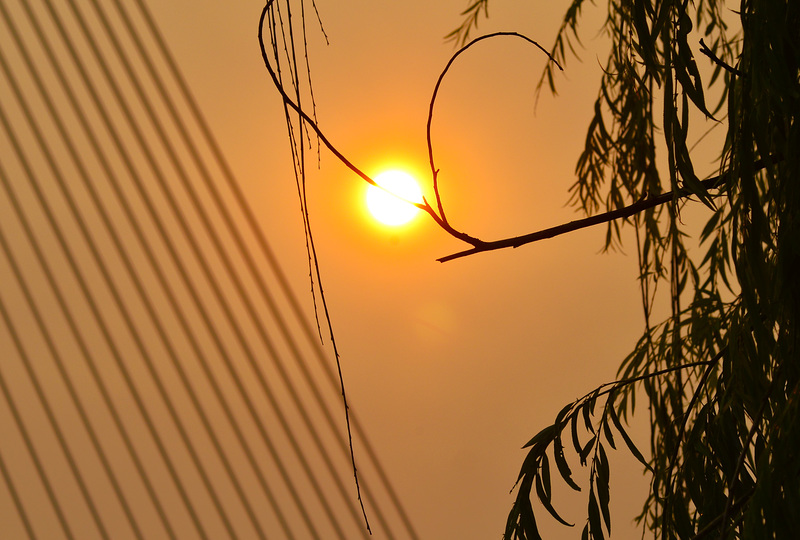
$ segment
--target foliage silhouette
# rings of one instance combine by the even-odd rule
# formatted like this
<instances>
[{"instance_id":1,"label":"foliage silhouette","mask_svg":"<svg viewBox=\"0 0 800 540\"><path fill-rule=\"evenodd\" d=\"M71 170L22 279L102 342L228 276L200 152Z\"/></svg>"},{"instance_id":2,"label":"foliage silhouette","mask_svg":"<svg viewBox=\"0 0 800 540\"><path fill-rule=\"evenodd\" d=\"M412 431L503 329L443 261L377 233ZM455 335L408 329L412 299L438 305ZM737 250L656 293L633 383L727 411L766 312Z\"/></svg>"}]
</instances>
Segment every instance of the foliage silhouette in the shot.
<instances>
[{"instance_id":1,"label":"foliage silhouette","mask_svg":"<svg viewBox=\"0 0 800 540\"><path fill-rule=\"evenodd\" d=\"M589 215L601 210L622 220L607 220L606 250L620 243L622 226L635 228L645 332L633 352L622 362L619 382L598 389L564 408L553 423L533 438L519 476L517 498L508 519L505 537L523 539L540 538L531 502L533 488L545 509L561 522L551 503L549 452L566 484L577 489L564 456L563 433L569 428L574 452L589 470L588 516L582 538L602 538L611 531L606 444L613 448L616 432L652 474L651 491L639 517L644 529L661 538L789 538L800 529L796 509L800 507L798 313L800 309L800 215L800 6L795 2L742 1L738 13L727 13L724 1L609 1L604 29L612 43L572 192L572 202ZM727 131L719 156L719 176L701 182L695 173L697 159L689 148L689 124L700 116ZM620 420L633 412L635 391L644 389L651 422L650 456L646 461L627 435ZM695 256L687 244L690 232L681 220L681 194L707 205L708 220L700 236L706 250ZM568 48L575 54L582 0L575 0L569 8L550 54L565 65ZM488 0L473 1L464 23L449 36L463 42L477 26L479 12L487 13ZM656 288L668 282L671 317L657 326L651 323ZM711 73L706 84L693 52L694 27L701 29L698 51L707 57ZM663 181L656 163L656 149L666 147L667 165ZM552 64L548 64L540 80L556 92ZM711 109L705 96L714 88L720 97ZM601 394L607 398L601 410L595 410ZM580 438L581 429L589 435L588 443ZM666 202L644 206L641 201Z\"/></svg>"},{"instance_id":2,"label":"foliage silhouette","mask_svg":"<svg viewBox=\"0 0 800 540\"><path fill-rule=\"evenodd\" d=\"M430 162L436 202L419 204L444 231L468 244L467 250L439 259L445 261L490 250L519 246L589 226L607 224L605 250L620 246L623 228L631 228L635 236L644 324L644 334L619 368L619 380L602 386L563 408L554 421L532 438L516 484L517 495L505 527L505 539L540 539L533 503L537 500L552 517L567 526L552 502L551 462L566 485L579 491L566 457L572 451L589 474L587 514L581 538L603 538L611 532L608 454L621 440L651 475L651 488L638 520L656 538L790 538L800 529L800 357L798 353L800 297L800 3L790 0L742 0L737 11L729 11L722 0L608 0L604 30L611 42L583 152L578 160L570 201L588 217L567 224L506 239L486 241L453 228L447 220L436 182L437 174L429 139ZM332 145L300 102L299 77L294 76L295 98L288 95L261 42L265 63L285 105L290 134L308 129L341 161L367 182L375 183ZM574 0L567 10L538 86L556 92L556 71L580 48L579 25L584 0ZM511 35L539 45L522 35L506 31L469 40L482 15L488 16L488 0L471 0L461 25L446 37L461 45L439 78L436 89L455 58L482 40ZM717 175L701 180L697 173L704 159L693 152L697 124L726 132L719 149ZM652 434L647 455L637 447L623 426L643 393ZM703 205L707 216L698 248L690 246L691 230L680 218L686 204ZM652 320L656 298L668 302L670 315L657 325ZM668 286L663 299L655 293L662 283ZM278 45L273 35L273 60L278 62ZM434 89L428 121L430 126L436 95Z\"/></svg>"}]
</instances>

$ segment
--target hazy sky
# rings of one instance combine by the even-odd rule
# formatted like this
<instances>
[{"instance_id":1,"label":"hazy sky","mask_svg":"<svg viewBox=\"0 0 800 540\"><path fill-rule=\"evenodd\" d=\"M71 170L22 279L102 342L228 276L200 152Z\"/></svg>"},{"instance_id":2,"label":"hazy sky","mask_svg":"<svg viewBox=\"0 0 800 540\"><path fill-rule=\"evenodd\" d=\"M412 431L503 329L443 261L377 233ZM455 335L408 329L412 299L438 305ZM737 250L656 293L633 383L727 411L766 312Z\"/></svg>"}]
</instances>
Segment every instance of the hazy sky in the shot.
<instances>
[{"instance_id":1,"label":"hazy sky","mask_svg":"<svg viewBox=\"0 0 800 540\"><path fill-rule=\"evenodd\" d=\"M642 330L633 256L600 254L604 230L585 231L511 251L483 254L443 265L434 260L462 247L421 215L413 228L395 234L375 227L363 213L361 182L323 150L321 166L309 180L310 207L325 287L342 358L347 390L423 538L499 538L512 500L509 494L525 454L519 448L568 402L613 377L617 366ZM487 43L460 59L442 89L432 130L446 208L453 223L470 234L488 239L535 230L576 217L565 205L596 90L605 46L591 22L585 26L584 62L570 61L556 100L544 92L535 112L532 97L545 57L532 47L510 38ZM404 162L426 177L425 119L434 81L454 49L441 38L459 23L464 0L394 2L370 0L318 1L318 7L331 44L312 41L310 56L320 124L331 140L357 165L372 174L387 164ZM279 100L260 63L254 34L261 3L172 2L153 7L228 156L252 197L266 230L297 290L310 308L304 242ZM516 30L550 47L566 2L494 2L479 31ZM634 470L612 474L612 502L620 538L646 488ZM585 502L565 514L579 523L577 530L556 530L555 539L580 535ZM550 517L542 517L543 529L550 529Z\"/></svg>"},{"instance_id":2,"label":"hazy sky","mask_svg":"<svg viewBox=\"0 0 800 540\"><path fill-rule=\"evenodd\" d=\"M513 250L482 254L444 264L434 259L465 248L421 214L412 226L394 232L377 226L364 212L364 183L322 149L320 167L310 172L308 187L311 221L350 403L364 426L422 539L500 538L513 497L510 493L525 454L520 446L551 421L562 406L614 377L617 367L643 330L634 252L601 255L605 229L583 231ZM581 217L565 204L601 74L598 59L606 56L605 42L597 37L600 12L588 10L582 62L570 60L555 99L545 91L534 110L535 86L546 57L523 41L504 38L485 43L460 58L442 87L432 128L445 208L454 226L486 240L533 231ZM330 43L328 47L312 23L309 53L320 127L348 158L371 175L389 166L403 166L429 182L424 124L435 80L455 49L442 38L459 24L466 1L316 0ZM151 1L151 10L309 316L313 317L303 230L280 99L262 65L256 37L261 2ZM480 22L480 33L503 30L524 33L549 49L567 3L491 1L489 20ZM611 479L616 538L635 537L627 523L637 514L647 486L633 460L623 453ZM562 515L578 524L574 530L562 529L541 511L540 527L559 539L579 536L585 514L585 499L563 497L557 488L555 504L568 505ZM636 430L641 447L649 446L642 430Z\"/></svg>"},{"instance_id":3,"label":"hazy sky","mask_svg":"<svg viewBox=\"0 0 800 540\"><path fill-rule=\"evenodd\" d=\"M422 538L498 538L512 500L509 494L525 453L519 448L567 403L609 379L642 330L633 256L600 254L604 230L585 231L511 251L483 254L443 265L434 260L462 247L421 215L412 229L394 233L376 227L363 213L363 183L323 150L321 166L309 180L310 208L328 300L339 345L348 392ZM566 205L575 162L581 148L606 49L597 35L597 12L588 9L583 63L570 61L556 100L544 92L535 111L532 97L545 57L532 47L512 38L486 43L459 59L442 89L432 130L446 208L453 223L468 233L487 239L528 232L577 217ZM318 8L331 44L325 47L317 33L309 51L320 124L332 141L357 165L371 174L387 164L406 163L426 179L425 119L433 84L454 49L441 38L459 23L464 0L395 2L368 0L318 1ZM261 3L171 2L152 5L162 27L239 177L250 194L267 233L295 287L310 309L304 241L279 98L261 65L254 33ZM494 2L480 32L508 30L524 33L549 49L567 2ZM637 513L644 488L634 465L631 472L612 474L612 499L620 538L628 520ZM552 528L562 539L580 534L585 502L565 514L580 523L576 531ZM542 516L544 530L552 520Z\"/></svg>"}]
</instances>

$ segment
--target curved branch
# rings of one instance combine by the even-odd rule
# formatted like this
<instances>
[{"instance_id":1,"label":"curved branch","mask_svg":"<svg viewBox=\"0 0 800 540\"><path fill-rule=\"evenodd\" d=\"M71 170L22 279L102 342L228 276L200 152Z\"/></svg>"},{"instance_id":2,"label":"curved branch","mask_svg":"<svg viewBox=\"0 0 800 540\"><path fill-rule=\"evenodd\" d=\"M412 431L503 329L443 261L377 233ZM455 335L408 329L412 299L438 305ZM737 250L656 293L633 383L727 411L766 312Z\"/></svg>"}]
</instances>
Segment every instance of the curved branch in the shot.
<instances>
[{"instance_id":1,"label":"curved branch","mask_svg":"<svg viewBox=\"0 0 800 540\"><path fill-rule=\"evenodd\" d=\"M378 185L375 181L344 156L330 141L324 134L315 121L288 95L271 65L267 53L263 35L264 22L268 11L275 0L268 0L260 15L258 36L263 62L270 76L275 87L280 94L285 105L291 108L315 133L325 147L350 170L371 185L386 190L382 186ZM482 247L485 242L455 229L449 224L444 216L443 208L439 205L441 216L436 211L424 198L422 203L407 200L405 201L426 212L441 228L454 237L477 248ZM436 182L436 173L433 180L438 200L438 190ZM393 193L395 197L402 198Z\"/></svg>"},{"instance_id":2,"label":"curved branch","mask_svg":"<svg viewBox=\"0 0 800 540\"><path fill-rule=\"evenodd\" d=\"M315 133L320 140L333 155L360 177L372 185L377 185L374 180L358 168L345 157L327 138L315 122L286 92L270 63L265 44L263 34L264 22L269 9L275 0L268 0L262 11L259 21L259 25L258 38L263 61L275 87L281 95L283 102L296 112L300 117Z\"/></svg>"},{"instance_id":3,"label":"curved branch","mask_svg":"<svg viewBox=\"0 0 800 540\"><path fill-rule=\"evenodd\" d=\"M430 101L427 122L426 132L429 162L433 180L433 186L440 217L443 223L447 224L447 220L445 215L443 206L438 188L438 170L435 166L432 143L431 130L435 102L437 98L439 90L445 76L457 58L468 49L481 41L497 37L504 36L517 37L537 47L562 71L564 70L561 66L550 53L535 41L520 33L514 32L501 31L485 35L474 39L453 54L438 78Z\"/></svg>"},{"instance_id":4,"label":"curved branch","mask_svg":"<svg viewBox=\"0 0 800 540\"><path fill-rule=\"evenodd\" d=\"M438 188L438 171L433 170L433 156L430 138L430 131L433 109L438 91L444 77L457 57L478 42L487 39L500 36L515 36L535 45L547 55L552 61L557 63L548 52L533 40L521 34L514 32L498 32L480 37L475 39L463 47L453 55L438 79L430 105L428 121L428 141L429 155L432 166L433 185L437 203L438 211L424 198L422 203L406 201L424 211L446 232L452 236L472 246L479 251L484 251L487 243L452 227L446 219ZM264 22L269 9L276 0L268 0L260 15L258 36L263 62L275 87L279 93L285 105L297 113L301 120L312 129L321 142L337 159L358 176L371 185L384 189L376 183L373 179L354 164L340 151L332 143L325 135L314 119L309 116L298 103L288 95L270 62L263 35Z\"/></svg>"},{"instance_id":5,"label":"curved branch","mask_svg":"<svg viewBox=\"0 0 800 540\"><path fill-rule=\"evenodd\" d=\"M705 190L719 187L725 182L727 175L723 174L703 181L693 189L684 188L641 200L626 207L523 235L492 241L485 241L467 234L452 227L446 217L438 186L438 170L435 165L431 136L431 127L435 102L444 77L457 58L468 49L483 40L503 36L517 37L534 45L547 55L550 60L563 70L561 66L550 53L535 41L517 32L497 32L476 38L460 49L452 56L439 76L430 102L427 123L427 141L429 160L436 203L436 209L424 198L422 203L406 201L424 211L446 232L455 238L469 244L472 248L437 259L441 263L478 253L516 247L561 235L566 233L622 218L629 217L642 211L675 200L695 194L702 195L696 187L701 187ZM281 95L285 105L295 111L299 116L315 133L324 146L349 169L371 185L384 189L343 155L324 134L317 124L286 92L270 63L263 37L264 21L268 10L275 0L268 0L261 14L258 37L264 64L276 88ZM772 157L765 160L760 160L754 165L759 169L766 167L766 163L780 161L781 157Z\"/></svg>"}]
</instances>

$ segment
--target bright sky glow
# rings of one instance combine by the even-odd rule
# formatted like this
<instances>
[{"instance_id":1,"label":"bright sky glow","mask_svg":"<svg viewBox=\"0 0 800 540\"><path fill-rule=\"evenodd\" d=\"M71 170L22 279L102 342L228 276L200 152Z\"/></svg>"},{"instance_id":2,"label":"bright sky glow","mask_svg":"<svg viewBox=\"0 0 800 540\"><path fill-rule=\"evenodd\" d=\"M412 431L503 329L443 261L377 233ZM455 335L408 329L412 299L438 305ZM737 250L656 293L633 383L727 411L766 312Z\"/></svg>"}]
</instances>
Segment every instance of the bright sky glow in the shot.
<instances>
[{"instance_id":1,"label":"bright sky glow","mask_svg":"<svg viewBox=\"0 0 800 540\"><path fill-rule=\"evenodd\" d=\"M398 226L406 224L417 215L419 209L406 201L422 202L422 193L418 183L410 174L397 170L390 170L379 174L374 178L375 182L386 189L371 186L367 189L366 204L373 217L380 222L389 226Z\"/></svg>"}]
</instances>

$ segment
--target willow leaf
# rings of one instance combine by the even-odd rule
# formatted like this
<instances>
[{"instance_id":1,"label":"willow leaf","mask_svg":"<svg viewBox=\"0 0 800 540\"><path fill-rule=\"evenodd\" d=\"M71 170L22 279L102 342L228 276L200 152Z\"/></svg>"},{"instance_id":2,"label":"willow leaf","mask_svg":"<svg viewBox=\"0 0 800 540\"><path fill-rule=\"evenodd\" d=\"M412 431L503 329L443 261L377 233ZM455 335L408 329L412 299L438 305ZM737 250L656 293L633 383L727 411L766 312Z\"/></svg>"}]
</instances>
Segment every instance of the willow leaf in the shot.
<instances>
[{"instance_id":1,"label":"willow leaf","mask_svg":"<svg viewBox=\"0 0 800 540\"><path fill-rule=\"evenodd\" d=\"M623 427L614 408L610 406L609 411L609 415L618 431L622 437L631 453L642 465L646 467L648 471L653 472L652 468L648 462L644 457Z\"/></svg>"},{"instance_id":2,"label":"willow leaf","mask_svg":"<svg viewBox=\"0 0 800 540\"><path fill-rule=\"evenodd\" d=\"M558 469L565 482L575 491L581 491L581 487L576 484L572 478L572 473L564 455L563 445L559 436L554 440L553 449L554 457Z\"/></svg>"}]
</instances>

